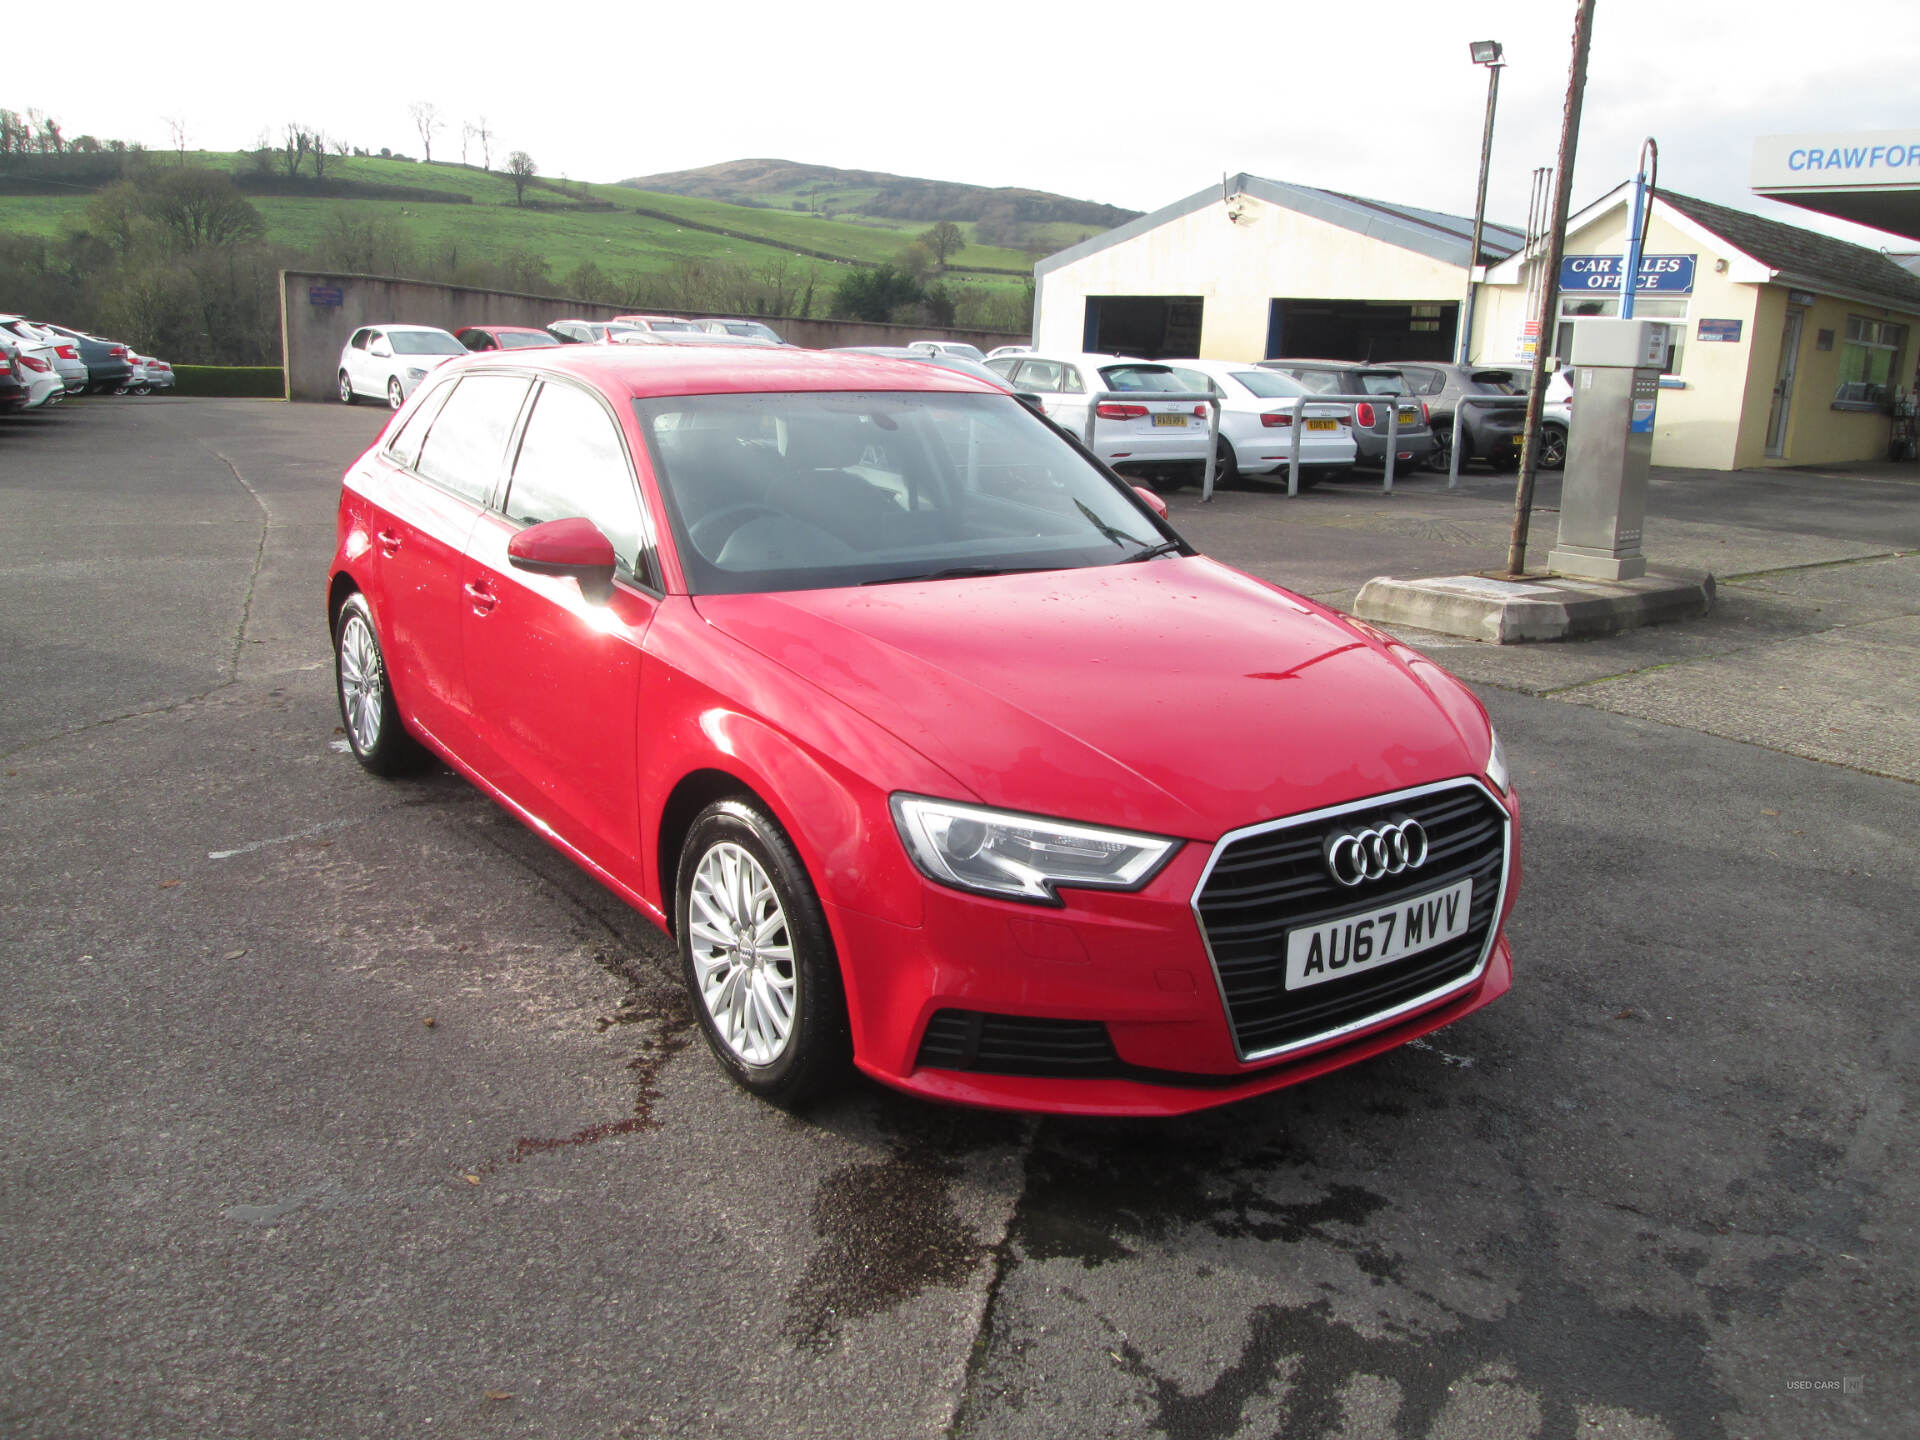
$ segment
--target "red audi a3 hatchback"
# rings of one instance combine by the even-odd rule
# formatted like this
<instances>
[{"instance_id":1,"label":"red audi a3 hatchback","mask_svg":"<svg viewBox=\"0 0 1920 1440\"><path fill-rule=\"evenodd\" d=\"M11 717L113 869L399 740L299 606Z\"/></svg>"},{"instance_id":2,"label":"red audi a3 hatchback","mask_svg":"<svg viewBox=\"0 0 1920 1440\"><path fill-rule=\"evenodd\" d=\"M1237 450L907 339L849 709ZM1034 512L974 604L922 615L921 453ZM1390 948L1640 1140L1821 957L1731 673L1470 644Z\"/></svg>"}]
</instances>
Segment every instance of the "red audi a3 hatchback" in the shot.
<instances>
[{"instance_id":1,"label":"red audi a3 hatchback","mask_svg":"<svg viewBox=\"0 0 1920 1440\"><path fill-rule=\"evenodd\" d=\"M472 356L436 370L344 477L328 604L342 712L354 754L379 775L437 754L675 938L699 1023L720 1063L748 1090L792 1104L853 1065L886 1084L935 1099L1028 1110L1165 1115L1258 1094L1375 1054L1478 1009L1510 986L1503 922L1517 884L1517 811L1500 745L1477 699L1434 664L1382 634L1195 553L1167 523L1158 499L1130 488L1006 392L961 374L883 358L805 350L583 347Z\"/></svg>"}]
</instances>

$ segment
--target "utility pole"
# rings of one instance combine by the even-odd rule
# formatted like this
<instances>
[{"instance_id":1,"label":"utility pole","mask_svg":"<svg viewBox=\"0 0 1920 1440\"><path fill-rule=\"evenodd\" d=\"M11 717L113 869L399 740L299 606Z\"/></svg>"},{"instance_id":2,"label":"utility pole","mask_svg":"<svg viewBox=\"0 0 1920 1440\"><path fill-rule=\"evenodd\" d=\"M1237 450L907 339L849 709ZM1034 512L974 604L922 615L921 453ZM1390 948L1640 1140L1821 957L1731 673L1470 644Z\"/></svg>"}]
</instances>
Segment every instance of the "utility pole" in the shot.
<instances>
[{"instance_id":1,"label":"utility pole","mask_svg":"<svg viewBox=\"0 0 1920 1440\"><path fill-rule=\"evenodd\" d=\"M1505 573L1516 578L1524 573L1544 393L1547 354L1553 339L1566 225L1596 0L1576 0L1573 53L1560 142L1554 201L1541 263L1543 280L1536 315L1537 329L1528 395L1521 463Z\"/></svg>"}]
</instances>

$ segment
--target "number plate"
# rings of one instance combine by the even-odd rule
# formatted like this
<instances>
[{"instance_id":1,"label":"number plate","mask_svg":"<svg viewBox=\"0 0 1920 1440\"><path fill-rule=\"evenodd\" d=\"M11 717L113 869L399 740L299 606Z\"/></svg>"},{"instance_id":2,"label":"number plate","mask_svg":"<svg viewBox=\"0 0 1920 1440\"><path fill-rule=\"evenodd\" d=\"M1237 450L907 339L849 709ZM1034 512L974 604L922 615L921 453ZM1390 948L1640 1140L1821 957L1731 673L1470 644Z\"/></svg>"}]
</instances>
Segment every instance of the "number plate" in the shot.
<instances>
[{"instance_id":1,"label":"number plate","mask_svg":"<svg viewBox=\"0 0 1920 1440\"><path fill-rule=\"evenodd\" d=\"M1176 414L1156 413L1153 417L1153 424L1157 427L1186 427L1188 417L1183 414Z\"/></svg>"},{"instance_id":2,"label":"number plate","mask_svg":"<svg viewBox=\"0 0 1920 1440\"><path fill-rule=\"evenodd\" d=\"M1329 418L1309 418L1306 423L1306 429L1310 431L1332 431L1339 429L1339 421Z\"/></svg>"},{"instance_id":3,"label":"number plate","mask_svg":"<svg viewBox=\"0 0 1920 1440\"><path fill-rule=\"evenodd\" d=\"M1421 424L1420 415L1417 410L1403 408L1399 413L1399 423L1402 427Z\"/></svg>"},{"instance_id":4,"label":"number plate","mask_svg":"<svg viewBox=\"0 0 1920 1440\"><path fill-rule=\"evenodd\" d=\"M1454 939L1467 931L1473 881L1466 879L1443 889L1368 912L1352 915L1309 928L1291 930L1287 937L1285 989L1295 990L1377 969Z\"/></svg>"}]
</instances>

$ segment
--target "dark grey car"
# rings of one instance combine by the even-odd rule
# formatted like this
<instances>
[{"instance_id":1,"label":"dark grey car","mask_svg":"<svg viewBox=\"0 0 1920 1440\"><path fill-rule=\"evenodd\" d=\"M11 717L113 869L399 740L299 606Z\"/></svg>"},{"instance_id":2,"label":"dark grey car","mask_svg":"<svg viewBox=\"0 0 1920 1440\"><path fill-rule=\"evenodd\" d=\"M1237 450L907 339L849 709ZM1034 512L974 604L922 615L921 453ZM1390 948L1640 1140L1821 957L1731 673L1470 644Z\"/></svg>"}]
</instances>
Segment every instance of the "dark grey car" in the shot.
<instances>
[{"instance_id":1,"label":"dark grey car","mask_svg":"<svg viewBox=\"0 0 1920 1440\"><path fill-rule=\"evenodd\" d=\"M1410 393L1426 401L1436 441L1431 462L1437 469L1449 468L1456 435L1462 438L1461 465L1479 457L1499 471L1517 468L1526 410L1524 385L1517 385L1508 367L1468 366L1436 362L1395 362L1395 368L1406 377ZM1465 396L1486 397L1486 403L1476 403L1461 409L1458 402ZM1564 456L1564 438L1559 451Z\"/></svg>"},{"instance_id":2,"label":"dark grey car","mask_svg":"<svg viewBox=\"0 0 1920 1440\"><path fill-rule=\"evenodd\" d=\"M126 345L80 332L50 322L37 322L41 328L55 333L77 343L80 355L88 370L88 390L93 393L113 393L130 382L133 369Z\"/></svg>"},{"instance_id":3,"label":"dark grey car","mask_svg":"<svg viewBox=\"0 0 1920 1440\"><path fill-rule=\"evenodd\" d=\"M1293 377L1311 393L1393 397L1410 395L1406 381L1397 368L1335 360L1281 358L1261 361L1258 365ZM1399 404L1396 469L1408 468L1428 461L1435 440L1424 407L1416 400ZM1389 405L1382 403L1368 406L1356 404L1352 430L1356 442L1358 466L1384 467L1389 426Z\"/></svg>"}]
</instances>

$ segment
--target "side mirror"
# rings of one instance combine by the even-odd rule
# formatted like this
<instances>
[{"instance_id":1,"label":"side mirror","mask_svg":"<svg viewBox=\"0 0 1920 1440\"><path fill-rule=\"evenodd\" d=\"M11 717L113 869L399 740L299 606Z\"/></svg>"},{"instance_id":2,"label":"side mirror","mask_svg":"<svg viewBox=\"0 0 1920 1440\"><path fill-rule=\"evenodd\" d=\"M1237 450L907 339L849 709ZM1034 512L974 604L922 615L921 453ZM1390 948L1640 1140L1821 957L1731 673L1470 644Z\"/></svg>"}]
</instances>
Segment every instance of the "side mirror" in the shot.
<instances>
[{"instance_id":1,"label":"side mirror","mask_svg":"<svg viewBox=\"0 0 1920 1440\"><path fill-rule=\"evenodd\" d=\"M507 549L510 566L538 574L575 578L585 598L595 603L606 603L611 596L617 558L610 540L590 521L579 516L539 523L519 532L509 540Z\"/></svg>"},{"instance_id":2,"label":"side mirror","mask_svg":"<svg viewBox=\"0 0 1920 1440\"><path fill-rule=\"evenodd\" d=\"M1168 518L1168 508L1164 499L1149 488L1140 486L1133 486L1134 491L1153 512L1162 519Z\"/></svg>"},{"instance_id":3,"label":"side mirror","mask_svg":"<svg viewBox=\"0 0 1920 1440\"><path fill-rule=\"evenodd\" d=\"M370 348L370 353L374 356L382 358L391 358L393 352L385 341L375 341Z\"/></svg>"}]
</instances>

